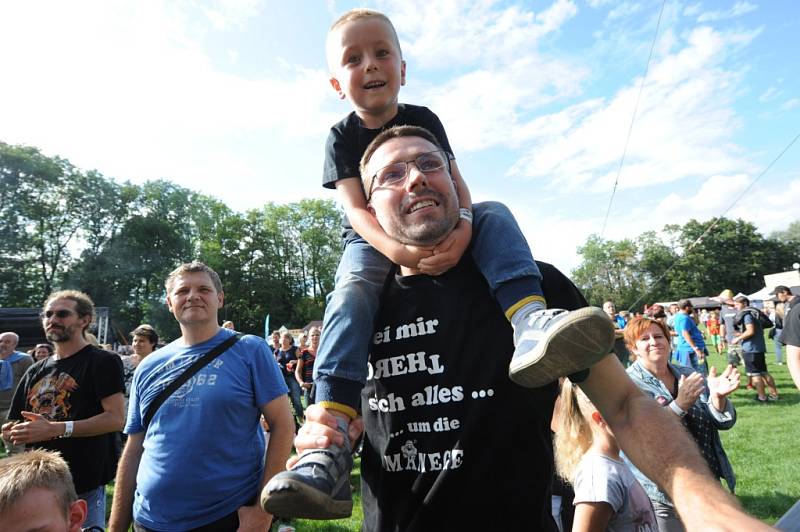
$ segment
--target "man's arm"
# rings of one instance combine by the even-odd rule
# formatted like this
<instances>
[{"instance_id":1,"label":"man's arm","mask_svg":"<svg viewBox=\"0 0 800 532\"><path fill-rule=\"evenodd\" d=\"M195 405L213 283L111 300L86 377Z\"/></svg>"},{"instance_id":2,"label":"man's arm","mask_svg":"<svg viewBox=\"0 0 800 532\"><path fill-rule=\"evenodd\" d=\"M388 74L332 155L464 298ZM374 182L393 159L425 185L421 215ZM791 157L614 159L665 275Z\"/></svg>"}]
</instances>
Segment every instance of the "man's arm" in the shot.
<instances>
[{"instance_id":1,"label":"man's arm","mask_svg":"<svg viewBox=\"0 0 800 532\"><path fill-rule=\"evenodd\" d=\"M115 488L108 528L109 532L126 532L132 521L132 509L138 469L143 451L143 443L145 431L128 435L127 442L119 461L115 482Z\"/></svg>"},{"instance_id":2,"label":"man's arm","mask_svg":"<svg viewBox=\"0 0 800 532\"><path fill-rule=\"evenodd\" d=\"M73 431L71 437L89 437L123 430L125 419L125 408L123 394L119 392L101 399L102 413L96 415L86 419L73 421ZM68 422L57 422L49 421L39 414L23 411L22 415L27 422L19 423L10 430L11 439L15 444L32 443L49 440L63 436Z\"/></svg>"},{"instance_id":3,"label":"man's arm","mask_svg":"<svg viewBox=\"0 0 800 532\"><path fill-rule=\"evenodd\" d=\"M277 397L262 407L261 411L270 429L270 436L266 454L264 473L259 486L259 494L268 481L276 474L285 469L286 462L291 451L294 434L294 422L292 418L288 397L284 394ZM272 516L262 510L259 503L254 506L244 506L239 509L240 531L251 530L264 530L269 528Z\"/></svg>"},{"instance_id":4,"label":"man's arm","mask_svg":"<svg viewBox=\"0 0 800 532\"><path fill-rule=\"evenodd\" d=\"M791 375L796 387L800 390L800 346L786 345L787 361L788 367Z\"/></svg>"},{"instance_id":5,"label":"man's arm","mask_svg":"<svg viewBox=\"0 0 800 532\"><path fill-rule=\"evenodd\" d=\"M718 480L713 478L695 443L675 417L670 415L653 400L643 394L627 375L615 356L608 356L591 368L589 377L579 385L609 424L621 448L636 466L670 496L687 530L769 530L770 528L743 512L734 498L723 490Z\"/></svg>"},{"instance_id":6,"label":"man's arm","mask_svg":"<svg viewBox=\"0 0 800 532\"><path fill-rule=\"evenodd\" d=\"M752 322L745 324L745 331L739 335L732 339L732 343L740 343L745 340L752 337L755 333L755 327Z\"/></svg>"}]
</instances>

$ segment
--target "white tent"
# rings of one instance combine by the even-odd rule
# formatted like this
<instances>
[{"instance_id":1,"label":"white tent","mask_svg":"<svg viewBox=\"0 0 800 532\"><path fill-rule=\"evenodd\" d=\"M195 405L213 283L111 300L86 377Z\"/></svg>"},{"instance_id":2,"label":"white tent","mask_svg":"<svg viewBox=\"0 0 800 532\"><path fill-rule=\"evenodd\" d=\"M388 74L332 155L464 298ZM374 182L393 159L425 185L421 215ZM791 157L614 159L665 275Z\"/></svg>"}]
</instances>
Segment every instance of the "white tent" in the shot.
<instances>
[{"instance_id":1,"label":"white tent","mask_svg":"<svg viewBox=\"0 0 800 532\"><path fill-rule=\"evenodd\" d=\"M751 301L760 301L771 300L774 296L770 295L774 288L765 287L760 290L752 294L745 296Z\"/></svg>"}]
</instances>

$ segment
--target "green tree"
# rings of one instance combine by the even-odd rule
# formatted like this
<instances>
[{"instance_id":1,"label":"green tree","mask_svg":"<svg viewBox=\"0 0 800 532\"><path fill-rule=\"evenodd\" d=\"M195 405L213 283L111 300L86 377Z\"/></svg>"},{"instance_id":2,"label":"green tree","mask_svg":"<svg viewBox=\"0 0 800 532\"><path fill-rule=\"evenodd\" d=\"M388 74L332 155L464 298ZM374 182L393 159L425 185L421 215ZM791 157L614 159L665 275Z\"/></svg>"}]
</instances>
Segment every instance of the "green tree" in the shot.
<instances>
[{"instance_id":1,"label":"green tree","mask_svg":"<svg viewBox=\"0 0 800 532\"><path fill-rule=\"evenodd\" d=\"M596 235L591 235L585 245L578 248L578 252L583 258L582 264L572 272L573 280L582 290L592 305L600 306L606 300L613 300L619 309L627 308L636 301L645 288L645 277L639 268L638 249L635 242L627 239L618 242L604 240Z\"/></svg>"},{"instance_id":2,"label":"green tree","mask_svg":"<svg viewBox=\"0 0 800 532\"><path fill-rule=\"evenodd\" d=\"M675 298L691 296L718 294L724 287L747 293L760 289L763 284L762 274L772 272L774 261L770 258L771 250L763 236L759 234L754 225L741 219L735 220L715 218L706 222L691 220L679 229L671 227L677 238L677 246L681 253L681 260L669 273L669 293Z\"/></svg>"},{"instance_id":3,"label":"green tree","mask_svg":"<svg viewBox=\"0 0 800 532\"><path fill-rule=\"evenodd\" d=\"M66 160L58 157L47 157L35 148L0 143L0 224L3 241L2 280L0 291L7 305L36 306L59 284L74 261L76 251L89 246L97 250L108 239L125 215L123 188L94 171L84 172L77 169Z\"/></svg>"},{"instance_id":4,"label":"green tree","mask_svg":"<svg viewBox=\"0 0 800 532\"><path fill-rule=\"evenodd\" d=\"M790 243L800 247L800 220L796 220L789 225L784 231L775 231L770 235L770 239L777 240L786 243Z\"/></svg>"}]
</instances>

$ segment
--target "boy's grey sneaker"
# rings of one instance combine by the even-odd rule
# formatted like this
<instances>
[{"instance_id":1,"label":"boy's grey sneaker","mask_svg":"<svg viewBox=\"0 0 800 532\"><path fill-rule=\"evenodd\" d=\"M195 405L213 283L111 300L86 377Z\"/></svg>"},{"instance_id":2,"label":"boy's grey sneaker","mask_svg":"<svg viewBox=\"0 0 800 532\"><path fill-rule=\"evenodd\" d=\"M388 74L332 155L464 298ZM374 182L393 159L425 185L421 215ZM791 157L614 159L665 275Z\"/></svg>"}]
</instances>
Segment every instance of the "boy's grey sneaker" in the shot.
<instances>
[{"instance_id":1,"label":"boy's grey sneaker","mask_svg":"<svg viewBox=\"0 0 800 532\"><path fill-rule=\"evenodd\" d=\"M546 309L533 312L515 331L515 351L509 367L509 376L515 383L528 387L539 387L571 374L590 367L612 351L615 337L613 324L603 310L595 307L586 307L572 312L561 309Z\"/></svg>"},{"instance_id":2,"label":"boy's grey sneaker","mask_svg":"<svg viewBox=\"0 0 800 532\"><path fill-rule=\"evenodd\" d=\"M349 517L352 512L352 498L350 482L353 461L347 445L341 447L333 445L325 449L316 449L305 452L291 469L275 475L262 490L260 503L263 509L271 514L291 518L318 519L336 519Z\"/></svg>"}]
</instances>

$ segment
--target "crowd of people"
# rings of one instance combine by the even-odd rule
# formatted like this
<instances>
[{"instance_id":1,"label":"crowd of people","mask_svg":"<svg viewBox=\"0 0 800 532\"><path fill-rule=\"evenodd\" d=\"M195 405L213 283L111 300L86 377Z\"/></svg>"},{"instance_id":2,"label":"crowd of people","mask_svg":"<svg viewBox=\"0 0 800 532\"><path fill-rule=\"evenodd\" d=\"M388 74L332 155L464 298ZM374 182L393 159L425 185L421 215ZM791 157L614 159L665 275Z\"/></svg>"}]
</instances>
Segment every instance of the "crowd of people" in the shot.
<instances>
[{"instance_id":1,"label":"crowd of people","mask_svg":"<svg viewBox=\"0 0 800 532\"><path fill-rule=\"evenodd\" d=\"M163 347L155 329L143 324L132 332L132 352L124 358L93 345L87 332L94 314L91 297L75 290L57 291L45 300L41 322L53 351L38 361L15 351L18 339L14 333L0 333L0 401L3 442L13 457L0 461L0 529L17 531L21 512L39 516L19 501L47 497L64 530L106 526L105 485L115 483L108 527L111 531L268 530L274 517L328 519L351 515L352 450L361 445L363 529L371 531L485 530L506 529L554 530L565 525L550 496L555 469L551 428L555 431L559 470L575 487L575 523L624 530L761 530L769 528L743 512L733 495L736 480L717 433L734 425L737 415L729 396L740 384L733 361L719 374L707 365L708 350L687 299L668 312L654 304L644 316L619 316L611 302L594 309L566 276L550 264L535 260L511 212L494 201L473 205L441 121L428 108L397 103L407 70L392 21L377 11L355 9L335 21L325 41L333 88L355 110L332 128L326 147L324 185L339 191L347 217L344 250L321 330L312 329L298 346L289 334L273 333L270 340L237 332L234 323L218 324L226 296L218 273L200 261L182 264L165 278L166 304L182 335ZM774 384L765 366L761 316L732 294L721 302L719 345L741 358L761 401ZM792 369L800 364L800 311L790 311L798 300L788 292L781 336ZM730 302L736 314L728 327L725 312Z\"/></svg>"}]
</instances>

